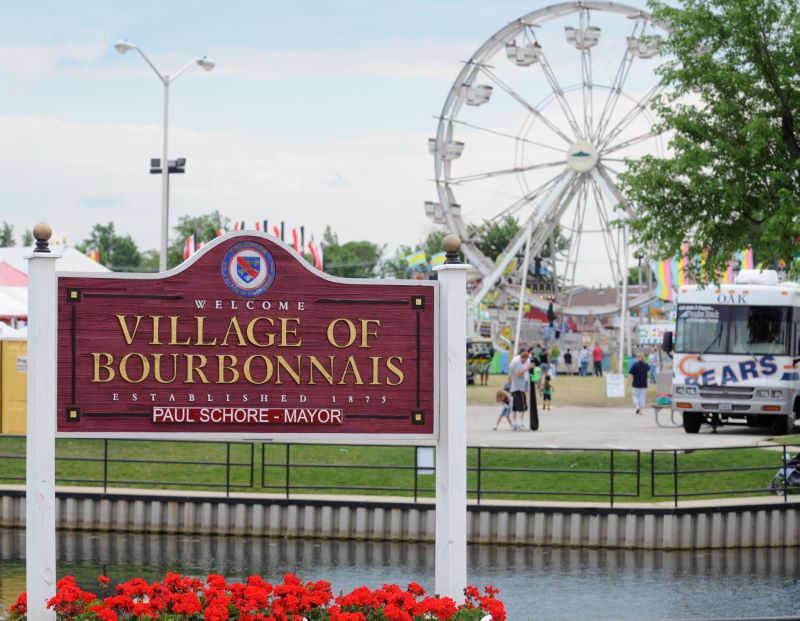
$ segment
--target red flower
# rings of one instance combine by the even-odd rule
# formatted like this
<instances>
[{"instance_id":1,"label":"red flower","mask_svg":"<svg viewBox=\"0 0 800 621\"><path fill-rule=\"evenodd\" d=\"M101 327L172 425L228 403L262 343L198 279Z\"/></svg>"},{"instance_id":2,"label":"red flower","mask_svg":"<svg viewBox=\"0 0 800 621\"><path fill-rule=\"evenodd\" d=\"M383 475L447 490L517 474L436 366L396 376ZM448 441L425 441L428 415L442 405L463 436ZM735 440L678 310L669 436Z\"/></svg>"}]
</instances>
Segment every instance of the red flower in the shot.
<instances>
[{"instance_id":1,"label":"red flower","mask_svg":"<svg viewBox=\"0 0 800 621\"><path fill-rule=\"evenodd\" d=\"M415 582L410 582L405 590L395 584L384 584L381 588L373 590L363 586L334 598L331 584L325 580L303 583L295 574L286 574L282 583L274 586L258 576L249 576L245 583L229 583L220 574L210 574L205 581L168 572L163 580L150 584L138 577L116 586L116 595L98 600L94 594L81 589L73 577L67 576L58 582L56 594L47 604L61 620L92 619L96 621L112 621L138 619L188 618L209 621L297 621L302 617L333 621L365 621L379 618L388 621L411 621L422 618L451 621L463 611L472 620L477 613L488 612L495 621L506 621L506 615L503 603L495 597L499 591L493 586L484 587L485 596L473 586L465 588L465 602L460 607L448 597L425 597L425 589ZM24 592L10 609L12 621L27 616L27 597ZM104 590L109 583L108 577L100 576L98 581Z\"/></svg>"},{"instance_id":2,"label":"red flower","mask_svg":"<svg viewBox=\"0 0 800 621\"><path fill-rule=\"evenodd\" d=\"M24 592L20 594L16 601L10 608L10 612L16 615L21 617L27 615L27 594L28 593Z\"/></svg>"},{"instance_id":3,"label":"red flower","mask_svg":"<svg viewBox=\"0 0 800 621\"><path fill-rule=\"evenodd\" d=\"M425 589L415 582L408 583L407 591L416 597L420 597L426 593Z\"/></svg>"},{"instance_id":4,"label":"red flower","mask_svg":"<svg viewBox=\"0 0 800 621\"><path fill-rule=\"evenodd\" d=\"M91 612L95 614L98 620L103 621L118 621L118 617L117 614L101 605L96 605L88 608L88 612Z\"/></svg>"}]
</instances>

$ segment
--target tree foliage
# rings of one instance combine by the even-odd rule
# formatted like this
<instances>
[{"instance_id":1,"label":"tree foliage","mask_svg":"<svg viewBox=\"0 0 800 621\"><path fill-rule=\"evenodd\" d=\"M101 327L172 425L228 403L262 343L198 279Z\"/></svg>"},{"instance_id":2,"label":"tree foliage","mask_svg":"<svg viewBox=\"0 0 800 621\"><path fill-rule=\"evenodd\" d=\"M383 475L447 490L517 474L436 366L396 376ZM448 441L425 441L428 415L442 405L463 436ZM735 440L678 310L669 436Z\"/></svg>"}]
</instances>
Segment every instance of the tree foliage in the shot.
<instances>
[{"instance_id":1,"label":"tree foliage","mask_svg":"<svg viewBox=\"0 0 800 621\"><path fill-rule=\"evenodd\" d=\"M225 230L230 219L223 217L217 209L216 211L198 216L181 216L174 228L174 238L168 249L167 264L169 268L176 266L184 260L183 255L186 239L194 234L196 243L203 243L214 240L219 230Z\"/></svg>"},{"instance_id":2,"label":"tree foliage","mask_svg":"<svg viewBox=\"0 0 800 621\"><path fill-rule=\"evenodd\" d=\"M752 245L756 262L765 266L783 260L790 264L797 255L800 230L800 138L797 125L800 109L800 29L797 0L683 0L681 7L651 0L654 18L668 25L671 34L661 47L667 61L658 69L667 88L653 103L661 119L659 130L669 132L671 157L660 158L650 155L629 164L629 170L621 176L621 185L636 214L631 224L634 242L663 257L678 255L682 243L689 242L690 256L704 258L693 263L693 271L703 281L713 280L735 252Z\"/></svg>"},{"instance_id":3,"label":"tree foliage","mask_svg":"<svg viewBox=\"0 0 800 621\"><path fill-rule=\"evenodd\" d=\"M410 268L406 257L411 254L420 250L424 252L429 262L433 256L443 251L442 246L442 241L449 233L446 229L434 228L421 240L413 247L406 245L400 245L397 249L394 256L383 261L381 265L381 275L385 277L403 279L420 273L419 269Z\"/></svg>"},{"instance_id":4,"label":"tree foliage","mask_svg":"<svg viewBox=\"0 0 800 621\"><path fill-rule=\"evenodd\" d=\"M503 220L496 222L485 222L481 225L468 225L471 238L479 250L487 257L494 261L505 251L520 229L517 219L512 216L506 216ZM565 238L559 225L555 225L552 236L557 255L569 249L569 240ZM547 258L551 257L551 241L549 237L539 253L541 257Z\"/></svg>"},{"instance_id":5,"label":"tree foliage","mask_svg":"<svg viewBox=\"0 0 800 621\"><path fill-rule=\"evenodd\" d=\"M15 241L13 233L13 226L7 222L3 221L0 227L0 247L11 247L15 246Z\"/></svg>"},{"instance_id":6,"label":"tree foliage","mask_svg":"<svg viewBox=\"0 0 800 621\"><path fill-rule=\"evenodd\" d=\"M329 274L337 276L360 278L374 278L379 274L380 262L385 246L381 246L365 240L347 242L340 245L337 234L327 225L323 235L324 255L324 271Z\"/></svg>"},{"instance_id":7,"label":"tree foliage","mask_svg":"<svg viewBox=\"0 0 800 621\"><path fill-rule=\"evenodd\" d=\"M89 235L83 242L76 245L77 249L85 253L92 250L98 250L100 254L100 262L115 271L140 271L141 254L130 235L121 236L116 234L113 222L107 224L95 224Z\"/></svg>"},{"instance_id":8,"label":"tree foliage","mask_svg":"<svg viewBox=\"0 0 800 621\"><path fill-rule=\"evenodd\" d=\"M511 216L507 216L498 222L491 222L487 221L480 225L468 225L470 237L482 254L493 261L496 261L500 254L505 251L507 247L519 230L519 224L515 218Z\"/></svg>"}]
</instances>

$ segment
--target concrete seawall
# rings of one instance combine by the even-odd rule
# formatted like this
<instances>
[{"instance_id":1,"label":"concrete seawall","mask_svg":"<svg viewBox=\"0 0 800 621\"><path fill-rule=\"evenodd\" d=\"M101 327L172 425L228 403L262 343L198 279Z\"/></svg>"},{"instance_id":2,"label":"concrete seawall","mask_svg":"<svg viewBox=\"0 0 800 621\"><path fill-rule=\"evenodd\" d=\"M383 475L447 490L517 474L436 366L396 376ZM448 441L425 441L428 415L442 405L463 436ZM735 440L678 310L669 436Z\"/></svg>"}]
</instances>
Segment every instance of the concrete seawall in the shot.
<instances>
[{"instance_id":1,"label":"concrete seawall","mask_svg":"<svg viewBox=\"0 0 800 621\"><path fill-rule=\"evenodd\" d=\"M391 498L337 497L279 498L254 495L227 497L210 494L134 490L102 492L63 488L57 492L57 528L69 530L233 535L399 541L433 541L434 532L434 507L432 503L411 503L406 499ZM784 503L782 499L762 498L748 500L695 503L678 509L656 505L631 505L614 508L579 505L564 506L551 503L508 503L468 506L468 540L475 543L637 549L705 549L800 546L800 503ZM10 486L0 490L0 527L25 527L25 488Z\"/></svg>"}]
</instances>

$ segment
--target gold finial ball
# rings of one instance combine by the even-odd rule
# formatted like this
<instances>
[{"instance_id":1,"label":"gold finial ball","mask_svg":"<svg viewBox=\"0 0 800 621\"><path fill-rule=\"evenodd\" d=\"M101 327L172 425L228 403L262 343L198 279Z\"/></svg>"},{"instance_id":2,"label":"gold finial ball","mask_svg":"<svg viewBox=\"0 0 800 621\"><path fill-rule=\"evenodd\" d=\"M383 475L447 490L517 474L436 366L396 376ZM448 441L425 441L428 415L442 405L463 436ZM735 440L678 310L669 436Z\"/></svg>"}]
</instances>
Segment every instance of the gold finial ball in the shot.
<instances>
[{"instance_id":1,"label":"gold finial ball","mask_svg":"<svg viewBox=\"0 0 800 621\"><path fill-rule=\"evenodd\" d=\"M51 238L52 234L52 227L46 223L42 222L35 225L32 232L34 238L38 241L47 241Z\"/></svg>"},{"instance_id":2,"label":"gold finial ball","mask_svg":"<svg viewBox=\"0 0 800 621\"><path fill-rule=\"evenodd\" d=\"M442 241L442 247L446 253L456 253L460 248L461 244L461 240L455 235L451 234L444 237Z\"/></svg>"}]
</instances>

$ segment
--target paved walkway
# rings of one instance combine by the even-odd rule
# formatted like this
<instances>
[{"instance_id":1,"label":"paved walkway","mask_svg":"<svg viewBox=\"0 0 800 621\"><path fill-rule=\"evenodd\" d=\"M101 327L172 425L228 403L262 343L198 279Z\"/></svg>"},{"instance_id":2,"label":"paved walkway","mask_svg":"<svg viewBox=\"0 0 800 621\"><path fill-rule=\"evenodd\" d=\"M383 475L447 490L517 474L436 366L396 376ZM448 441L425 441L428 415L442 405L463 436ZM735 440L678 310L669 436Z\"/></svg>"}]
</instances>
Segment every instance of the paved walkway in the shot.
<instances>
[{"instance_id":1,"label":"paved walkway","mask_svg":"<svg viewBox=\"0 0 800 621\"><path fill-rule=\"evenodd\" d=\"M591 407L555 406L552 410L540 413L540 426L538 431L513 431L504 420L497 431L493 431L499 408L492 406L469 405L467 415L468 445L473 446L484 446L635 449L647 451L654 449L676 449L723 447L740 447L770 444L769 440L775 437L768 428L754 428L731 426L720 427L714 434L709 426L703 426L699 434L687 434L682 427L664 427L658 425L652 408L643 411L642 415L636 415L632 407ZM670 412L662 409L658 420L663 425L670 424ZM680 423L680 415L676 413L675 421Z\"/></svg>"}]
</instances>

